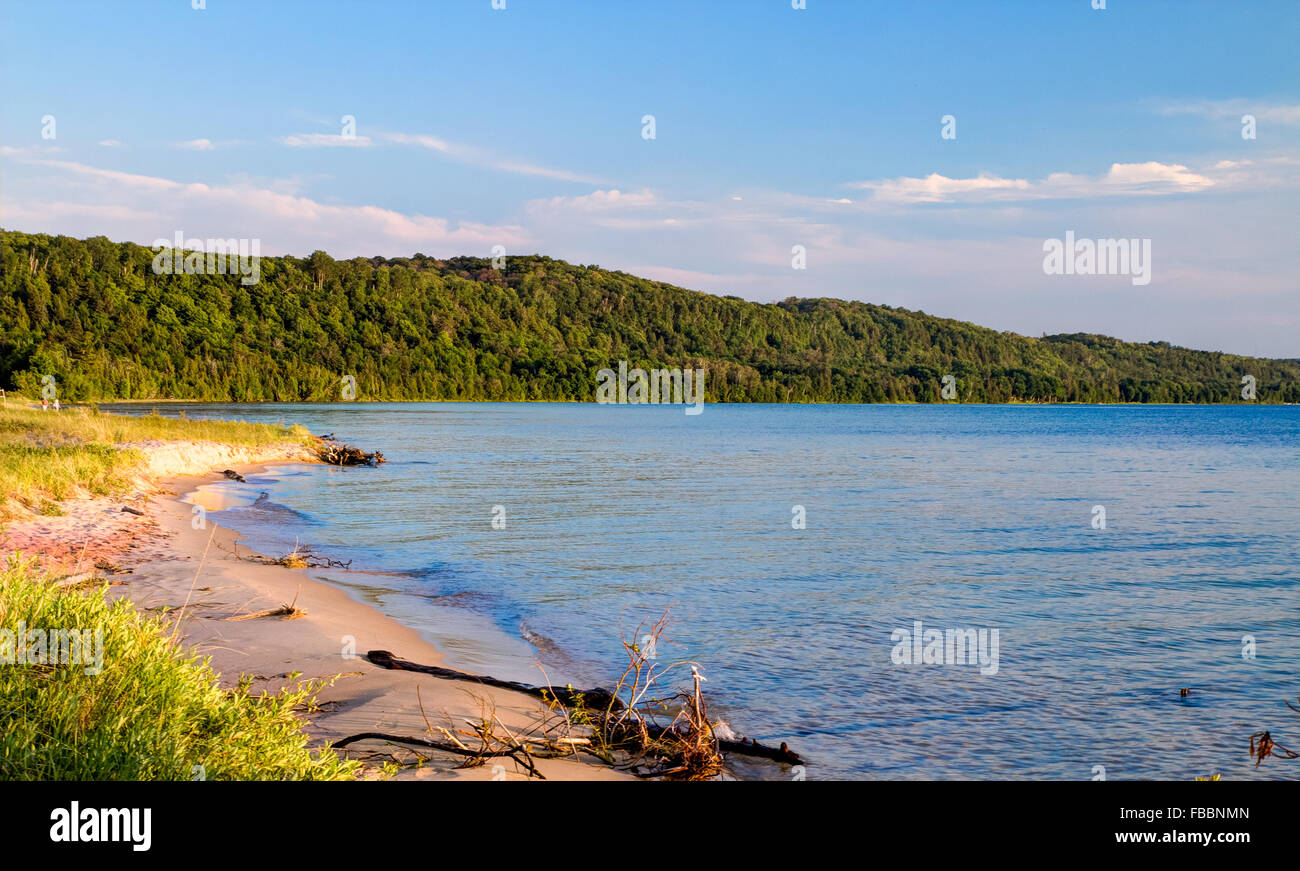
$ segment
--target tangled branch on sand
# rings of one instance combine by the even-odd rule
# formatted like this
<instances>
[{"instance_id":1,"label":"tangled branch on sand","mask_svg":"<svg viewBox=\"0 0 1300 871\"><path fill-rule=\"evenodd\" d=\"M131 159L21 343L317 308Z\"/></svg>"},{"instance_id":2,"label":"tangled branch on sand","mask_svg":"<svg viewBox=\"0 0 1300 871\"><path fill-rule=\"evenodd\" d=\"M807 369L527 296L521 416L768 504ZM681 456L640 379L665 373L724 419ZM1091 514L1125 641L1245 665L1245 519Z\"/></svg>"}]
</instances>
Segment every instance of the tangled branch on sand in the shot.
<instances>
[{"instance_id":1,"label":"tangled branch on sand","mask_svg":"<svg viewBox=\"0 0 1300 871\"><path fill-rule=\"evenodd\" d=\"M314 547L310 545L301 545L296 542L294 550L282 557L270 561L291 569L310 568L349 568L352 560L342 561L322 556L316 553Z\"/></svg>"},{"instance_id":2,"label":"tangled branch on sand","mask_svg":"<svg viewBox=\"0 0 1300 871\"><path fill-rule=\"evenodd\" d=\"M726 753L764 759L787 765L800 765L803 760L783 743L775 748L735 735L725 723L709 720L701 685L706 680L696 663L681 662L659 669L654 657L668 623L667 613L641 634L644 624L636 629L640 641L622 640L629 661L614 690L541 687L409 662L381 650L369 651L367 659L379 667L418 672L526 693L546 701L548 716L521 736L509 732L492 711L472 725L479 744L472 749L456 741L456 749L448 749L448 742L375 733L350 736L335 747L366 738L412 744L474 757L477 765L490 756L510 756L532 775L528 760L587 753L612 766L639 776L694 780L714 779L722 774ZM690 666L693 688L661 697L657 689L670 669ZM450 742L456 739L446 730L440 730Z\"/></svg>"},{"instance_id":3,"label":"tangled branch on sand","mask_svg":"<svg viewBox=\"0 0 1300 871\"><path fill-rule=\"evenodd\" d=\"M240 553L237 548L234 552L221 548L222 552L230 553L237 559L256 562L266 565L276 565L292 569L313 568L350 568L351 560L343 561L326 557L317 553L314 545L295 543L294 549L289 553L277 558L268 557L254 552Z\"/></svg>"},{"instance_id":4,"label":"tangled branch on sand","mask_svg":"<svg viewBox=\"0 0 1300 871\"><path fill-rule=\"evenodd\" d=\"M339 441L331 435L319 437L316 444L316 453L320 460L328 464L350 466L358 465L377 466L385 462L383 455L379 452L368 453Z\"/></svg>"},{"instance_id":5,"label":"tangled branch on sand","mask_svg":"<svg viewBox=\"0 0 1300 871\"><path fill-rule=\"evenodd\" d=\"M369 732L352 735L332 744L336 749L364 740L379 740L435 750L466 758L459 768L479 767L494 758L510 758L530 777L545 780L544 776L536 765L536 760L571 756L578 747L590 743L586 738L555 734L560 725L552 721L549 716L525 729L511 730L499 718L491 701L478 696L482 715L476 720L466 718L461 722L471 730L435 727L425 718L428 733L438 732L447 740L440 740L418 736L404 736L375 732Z\"/></svg>"}]
</instances>

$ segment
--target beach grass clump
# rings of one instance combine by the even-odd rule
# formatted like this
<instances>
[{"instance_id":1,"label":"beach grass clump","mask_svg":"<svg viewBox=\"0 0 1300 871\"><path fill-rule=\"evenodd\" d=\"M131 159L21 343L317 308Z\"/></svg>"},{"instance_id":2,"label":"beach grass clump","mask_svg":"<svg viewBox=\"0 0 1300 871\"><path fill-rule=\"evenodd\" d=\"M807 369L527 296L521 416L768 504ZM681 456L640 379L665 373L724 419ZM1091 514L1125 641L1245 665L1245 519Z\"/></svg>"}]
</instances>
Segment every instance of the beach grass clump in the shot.
<instances>
[{"instance_id":1,"label":"beach grass clump","mask_svg":"<svg viewBox=\"0 0 1300 871\"><path fill-rule=\"evenodd\" d=\"M0 409L0 521L28 512L50 515L54 510L48 505L75 495L110 496L124 493L143 457L139 450L127 446L156 441L205 441L251 446L290 443L310 444L313 438L304 427L225 421L192 420L150 415L138 417L105 413L92 408L67 409L56 413L21 406L10 398L8 405Z\"/></svg>"},{"instance_id":2,"label":"beach grass clump","mask_svg":"<svg viewBox=\"0 0 1300 871\"><path fill-rule=\"evenodd\" d=\"M11 556L0 569L0 780L351 780L362 767L327 748L310 749L299 711L312 709L320 681L304 681L277 694L253 693L246 678L235 689L223 690L207 661L179 646L164 619L144 615L126 600L108 601L105 586L90 590L60 589L39 573L33 561ZM80 631L82 645L54 644L55 632Z\"/></svg>"}]
</instances>

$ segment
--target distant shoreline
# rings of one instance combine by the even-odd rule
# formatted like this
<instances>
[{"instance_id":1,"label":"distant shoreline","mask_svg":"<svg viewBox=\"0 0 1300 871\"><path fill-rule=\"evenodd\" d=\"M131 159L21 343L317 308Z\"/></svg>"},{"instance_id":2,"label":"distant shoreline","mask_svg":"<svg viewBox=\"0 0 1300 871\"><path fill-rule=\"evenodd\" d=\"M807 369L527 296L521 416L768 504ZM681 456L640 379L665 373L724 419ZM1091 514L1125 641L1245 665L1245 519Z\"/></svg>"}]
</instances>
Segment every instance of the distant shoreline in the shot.
<instances>
[{"instance_id":1,"label":"distant shoreline","mask_svg":"<svg viewBox=\"0 0 1300 871\"><path fill-rule=\"evenodd\" d=\"M313 405L347 407L352 405L413 404L489 404L566 405L601 405L593 400L392 399L320 400L284 400L142 399L112 399L108 400L74 400L64 405L64 409L78 406L167 404L172 405L242 405L259 406L282 405ZM816 401L764 402L706 401L704 405L755 406L806 406L815 405L838 406L914 406L923 407L942 406L993 407L1060 406L1083 407L1218 407L1299 406L1297 402L1244 401L1211 403L1111 402L1084 402L1070 401L1048 402L1033 401L979 402L946 401L932 402L905 401L883 402L838 402ZM621 405L652 405L649 403L622 403Z\"/></svg>"},{"instance_id":2,"label":"distant shoreline","mask_svg":"<svg viewBox=\"0 0 1300 871\"><path fill-rule=\"evenodd\" d=\"M26 252L28 269L12 269L18 322L42 326L0 370L0 380L36 395L53 383L64 398L136 394L309 399L432 397L470 401L589 401L599 397L603 372L634 373L652 391L665 373L707 372L703 401L868 403L987 402L1171 403L1300 402L1300 364L1291 341L1264 357L1080 332L1033 336L887 304L822 297L749 302L544 256L334 259L326 253L261 257L256 296L274 305L254 305L244 277L219 270L186 272L183 282L156 264L150 248L98 238L83 240L12 231L5 239L14 250ZM78 321L50 319L49 312L85 312ZM104 296L113 300L111 317L104 311Z\"/></svg>"}]
</instances>

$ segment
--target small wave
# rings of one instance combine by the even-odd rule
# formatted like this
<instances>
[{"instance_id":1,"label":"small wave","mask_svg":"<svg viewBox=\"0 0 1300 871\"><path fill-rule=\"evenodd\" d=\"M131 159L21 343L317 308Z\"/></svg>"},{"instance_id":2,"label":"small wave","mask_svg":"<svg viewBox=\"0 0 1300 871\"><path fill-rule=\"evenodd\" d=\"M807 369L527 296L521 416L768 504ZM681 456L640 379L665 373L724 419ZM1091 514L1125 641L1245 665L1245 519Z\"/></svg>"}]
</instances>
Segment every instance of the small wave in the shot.
<instances>
[{"instance_id":1,"label":"small wave","mask_svg":"<svg viewBox=\"0 0 1300 871\"><path fill-rule=\"evenodd\" d=\"M525 620L519 620L519 636L538 651L540 661L553 670L552 677L556 674L571 675L582 682L592 685L601 684L599 676L605 671L599 665L576 657L552 639L531 629Z\"/></svg>"},{"instance_id":2,"label":"small wave","mask_svg":"<svg viewBox=\"0 0 1300 871\"><path fill-rule=\"evenodd\" d=\"M309 514L271 500L269 492L264 490L258 496L254 502L249 505L228 509L232 513L238 513L246 516L253 515L259 523L280 524L318 525Z\"/></svg>"},{"instance_id":3,"label":"small wave","mask_svg":"<svg viewBox=\"0 0 1300 871\"><path fill-rule=\"evenodd\" d=\"M477 611L491 611L491 606L495 605L495 598L488 594L476 591L466 590L457 592L434 594L416 594L430 601L440 604Z\"/></svg>"}]
</instances>

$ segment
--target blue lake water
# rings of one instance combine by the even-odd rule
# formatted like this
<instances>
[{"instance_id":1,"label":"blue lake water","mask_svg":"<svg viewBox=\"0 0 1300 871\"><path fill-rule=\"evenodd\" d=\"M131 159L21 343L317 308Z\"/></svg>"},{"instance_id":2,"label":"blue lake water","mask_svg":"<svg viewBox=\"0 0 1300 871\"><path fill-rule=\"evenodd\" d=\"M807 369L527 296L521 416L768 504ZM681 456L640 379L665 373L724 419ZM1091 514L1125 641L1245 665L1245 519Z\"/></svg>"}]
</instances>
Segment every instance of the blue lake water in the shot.
<instances>
[{"instance_id":1,"label":"blue lake water","mask_svg":"<svg viewBox=\"0 0 1300 871\"><path fill-rule=\"evenodd\" d=\"M1248 735L1261 728L1300 746L1300 717L1282 704L1300 695L1300 408L1229 406L952 406L710 405L697 417L676 406L393 403L332 405L157 405L161 413L298 423L388 457L379 469L285 466L240 484L222 482L240 505L212 516L265 552L285 552L299 539L365 570L334 578L435 640L453 665L539 683L538 658L556 683L610 684L624 658L618 639L671 606L673 622L657 661L699 661L717 714L763 741L786 741L809 758L807 778L1036 778L1088 780L1103 765L1107 778L1294 778L1297 763L1269 760L1256 770L1247 755ZM998 629L998 669L984 675L978 665L896 664L891 634L920 620L927 629ZM490 630L456 634L457 613ZM806 529L792 528L795 505L805 509ZM505 529L492 528L494 505L504 509ZM1105 529L1094 528L1094 505L1105 508ZM1243 636L1254 638L1255 658L1243 658Z\"/></svg>"}]
</instances>

